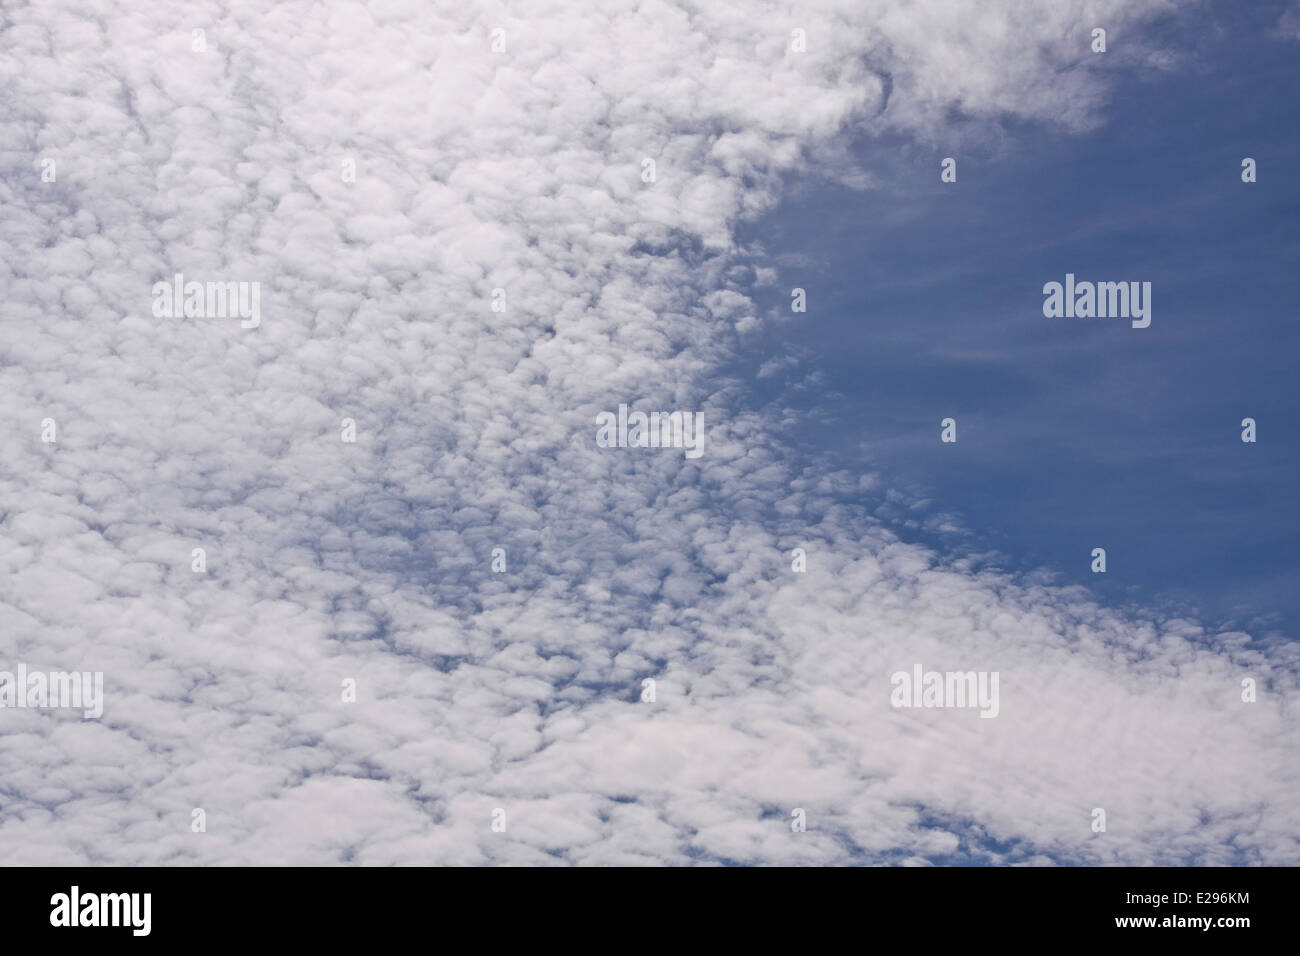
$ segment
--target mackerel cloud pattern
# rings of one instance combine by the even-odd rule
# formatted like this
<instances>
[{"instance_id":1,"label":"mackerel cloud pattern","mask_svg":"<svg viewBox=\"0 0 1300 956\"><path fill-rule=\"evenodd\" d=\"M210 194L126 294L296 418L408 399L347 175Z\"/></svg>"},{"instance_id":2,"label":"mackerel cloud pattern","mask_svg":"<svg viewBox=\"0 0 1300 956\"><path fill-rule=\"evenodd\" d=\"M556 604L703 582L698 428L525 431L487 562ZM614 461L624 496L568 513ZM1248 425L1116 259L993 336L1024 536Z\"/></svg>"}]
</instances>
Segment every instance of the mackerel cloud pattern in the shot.
<instances>
[{"instance_id":1,"label":"mackerel cloud pattern","mask_svg":"<svg viewBox=\"0 0 1300 956\"><path fill-rule=\"evenodd\" d=\"M1008 120L1086 132L1112 90L1090 46L1093 27L1106 27L1109 63L1144 62L1143 26L1179 8L1167 2L569 2L175 3L7 4L0 20L0 240L4 333L0 351L0 670L102 676L102 714L31 705L0 708L0 860L10 864L419 864L1300 863L1295 658L1185 619L1152 623L1087 595L909 544L877 512L907 491L794 450L788 421L755 411L730 369L776 320L757 293L805 285L742 233L807 177L878 189L871 159L849 140L908 141L945 157ZM927 673L974 672L967 709L926 705ZM655 445L630 433L636 413L655 414ZM700 455L681 438L698 423Z\"/></svg>"}]
</instances>

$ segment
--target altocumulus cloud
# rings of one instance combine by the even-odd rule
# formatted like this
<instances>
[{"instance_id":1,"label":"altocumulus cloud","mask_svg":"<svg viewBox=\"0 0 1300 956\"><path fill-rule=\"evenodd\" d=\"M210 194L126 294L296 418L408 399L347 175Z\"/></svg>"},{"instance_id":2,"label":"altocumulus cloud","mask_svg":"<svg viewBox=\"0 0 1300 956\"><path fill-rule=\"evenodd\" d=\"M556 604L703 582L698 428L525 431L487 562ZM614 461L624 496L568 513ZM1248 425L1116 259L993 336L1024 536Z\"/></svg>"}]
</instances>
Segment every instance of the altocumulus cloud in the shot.
<instances>
[{"instance_id":1,"label":"altocumulus cloud","mask_svg":"<svg viewBox=\"0 0 1300 956\"><path fill-rule=\"evenodd\" d=\"M528 3L49 4L7 10L2 37L4 331L0 661L105 674L103 718L27 709L2 711L0 858L9 863L390 863L1297 862L1295 660L1188 621L1141 621L1060 589L900 543L870 512L890 494L873 477L835 473L794 457L717 372L765 321L748 294L773 273L734 230L769 209L794 176L825 174L869 188L873 171L853 165L845 138L889 131L932 141L955 110L988 125L1010 115L1085 130L1107 94L1103 71L1083 55L1091 26L1106 24L1116 57L1145 58L1141 28L1170 3L862 3ZM595 447L594 416L619 405L702 411L710 433L702 459ZM1001 673L1001 714L890 708L889 674L913 666ZM177 273L201 280L261 283L261 326L244 330L236 319L154 318L149 290ZM808 573L791 574L792 548L808 550ZM1241 678L1258 681L1260 701L1241 703ZM808 832L791 833L791 808L807 809ZM1092 808L1106 808L1108 832L1091 832ZM202 807L208 832L191 833L190 809ZM807 53L790 51L793 29L807 30ZM657 680L655 703L639 700L642 679ZM356 680L357 702L340 702L342 680ZM492 549L505 549L508 571L491 572ZM206 550L207 573L191 571L192 549ZM507 833L489 827L495 807L507 810ZM340 441L342 419L356 421L356 443ZM58 442L40 441L45 418L57 422Z\"/></svg>"}]
</instances>

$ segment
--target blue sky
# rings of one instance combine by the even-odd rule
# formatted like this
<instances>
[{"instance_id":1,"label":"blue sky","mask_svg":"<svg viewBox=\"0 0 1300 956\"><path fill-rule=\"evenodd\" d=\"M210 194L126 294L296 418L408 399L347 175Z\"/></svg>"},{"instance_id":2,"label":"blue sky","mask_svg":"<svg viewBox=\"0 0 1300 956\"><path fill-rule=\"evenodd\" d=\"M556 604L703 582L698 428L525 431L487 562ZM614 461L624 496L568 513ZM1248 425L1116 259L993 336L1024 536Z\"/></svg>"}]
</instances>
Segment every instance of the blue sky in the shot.
<instances>
[{"instance_id":1,"label":"blue sky","mask_svg":"<svg viewBox=\"0 0 1300 956\"><path fill-rule=\"evenodd\" d=\"M808 287L808 317L773 326L753 364L796 350L802 364L757 383L758 401L786 402L809 413L799 427L805 440L849 468L882 469L939 510L957 514L971 534L959 546L996 550L1004 567L1055 572L1063 582L1090 586L1102 600L1165 616L1192 613L1220 627L1293 640L1300 631L1300 514L1295 493L1300 467L1300 401L1296 381L1300 187L1300 62L1293 43L1275 34L1276 5L1218 5L1204 15L1160 23L1152 32L1189 61L1165 72L1117 65L1097 128L1078 133L1012 122L999 137L974 136L922 145L900 139L860 138L853 151L884 182L866 192L826 183L799 190L747 234L786 262L768 304L788 310L788 286ZM1141 331L1117 320L1061 320L1042 317L1042 285L1070 272L1082 279L1153 281L1154 322ZM1252 446L1239 441L1243 416L1257 419L1260 440ZM958 444L939 444L939 420L958 420ZM958 183L939 182L940 159L958 158ZM1240 161L1249 155L1259 164L1257 183L1240 182ZM1090 573L1092 548L1107 549L1107 575ZM826 374L820 386L794 389L813 368Z\"/></svg>"}]
</instances>

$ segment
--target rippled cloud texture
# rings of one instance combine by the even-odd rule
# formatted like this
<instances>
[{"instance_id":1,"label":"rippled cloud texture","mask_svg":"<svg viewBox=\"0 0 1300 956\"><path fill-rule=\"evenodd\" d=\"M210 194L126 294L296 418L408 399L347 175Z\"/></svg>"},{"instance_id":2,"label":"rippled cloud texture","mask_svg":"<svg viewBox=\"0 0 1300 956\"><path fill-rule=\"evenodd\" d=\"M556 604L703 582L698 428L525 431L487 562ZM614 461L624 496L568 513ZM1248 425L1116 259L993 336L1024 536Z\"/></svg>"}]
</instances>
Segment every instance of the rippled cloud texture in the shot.
<instances>
[{"instance_id":1,"label":"rippled cloud texture","mask_svg":"<svg viewBox=\"0 0 1300 956\"><path fill-rule=\"evenodd\" d=\"M104 672L104 715L0 709L0 861L25 864L1168 863L1299 863L1294 659L1187 620L1140 622L1087 596L902 543L876 515L898 492L791 453L777 423L746 409L743 385L718 373L767 321L751 292L800 284L734 237L803 176L876 186L870 160L847 149L848 138L899 133L923 143L994 134L1008 119L1054 124L1073 136L1096 124L1118 64L1177 65L1142 41L1144 25L1178 8L1165 2L465 3L236 3L52 3L6 7L0 40L3 293L0 666ZM619 406L700 411L709 431L704 455L596 447L595 415ZM924 667L1001 673L1000 715L890 707L890 673ZM261 322L153 316L151 287L178 273L197 280L261 282ZM1087 50L1096 25L1108 29L1107 59ZM1241 703L1242 677L1258 681L1259 702ZM791 573L792 549L807 550L807 573ZM794 807L807 810L808 832L790 831ZM807 53L791 52L792 30L807 30ZM192 549L206 549L207 573L191 571ZM191 832L191 809L205 809L207 832ZM356 443L340 441L342 419L356 421ZM1107 810L1106 833L1091 830L1093 808ZM491 571L493 548L505 549L507 572ZM493 809L506 809L507 832L492 832ZM45 418L57 422L58 442L40 440ZM343 680L356 680L357 702L341 702Z\"/></svg>"}]
</instances>

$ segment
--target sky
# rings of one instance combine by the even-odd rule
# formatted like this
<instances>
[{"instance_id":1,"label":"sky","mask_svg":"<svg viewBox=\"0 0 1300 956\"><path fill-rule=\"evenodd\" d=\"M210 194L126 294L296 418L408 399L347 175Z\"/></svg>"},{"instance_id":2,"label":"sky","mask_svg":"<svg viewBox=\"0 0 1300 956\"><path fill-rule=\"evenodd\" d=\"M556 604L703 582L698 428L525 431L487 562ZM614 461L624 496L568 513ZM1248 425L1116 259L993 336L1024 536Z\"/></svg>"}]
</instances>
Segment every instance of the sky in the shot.
<instances>
[{"instance_id":1,"label":"sky","mask_svg":"<svg viewBox=\"0 0 1300 956\"><path fill-rule=\"evenodd\" d=\"M1039 125L1017 125L962 149L958 184L942 184L933 171L952 148L890 141L892 155L876 169L883 187L863 193L825 185L803 190L745 233L816 291L807 322L775 325L763 348L740 358L754 374L778 355L799 358L759 377L756 400L799 407L813 446L832 449L854 468L882 468L928 503L914 523L917 539L943 547L925 528L936 512L971 534L955 547L996 549L1007 567L1048 570L1135 610L1198 615L1222 629L1241 628L1263 639L1296 639L1300 617L1298 516L1292 488L1300 465L1297 392L1288 373L1300 342L1295 328L1298 186L1295 44L1270 33L1278 12L1262 3L1231 12L1210 5L1158 22L1149 34L1172 51L1164 70L1123 69L1092 130L1073 136ZM1099 280L1150 277L1157 320L1140 336L1121 323L1055 324L1043 321L1037 289L1069 272ZM951 414L967 427L951 449L932 441L938 421ZM1245 447L1239 437L1244 416L1269 423L1270 438ZM1244 155L1280 173L1245 185L1238 176ZM1108 576L1093 576L1089 554L1096 545L1108 548ZM865 137L854 149L865 161L877 144ZM799 387L815 373L819 387Z\"/></svg>"},{"instance_id":2,"label":"sky","mask_svg":"<svg viewBox=\"0 0 1300 956\"><path fill-rule=\"evenodd\" d=\"M0 707L0 862L33 865L1274 865L1299 863L1295 503L1294 296L1298 7L1282 3L1034 2L251 3L6 5L0 20L0 315L0 669L103 672L104 713L92 720L69 708ZM1065 277L1152 282L1152 324L1044 317L1042 286ZM698 459L675 448L601 447L596 417L619 407L698 414L706 432ZM914 669L999 675L997 711L897 704L893 678ZM259 283L259 318L159 314L154 287L178 273L201 282ZM1106 574L1090 572L1092 548L1107 549ZM1239 440L1244 416L1258 420L1258 441ZM1240 181L1244 156L1257 159L1258 182Z\"/></svg>"}]
</instances>

